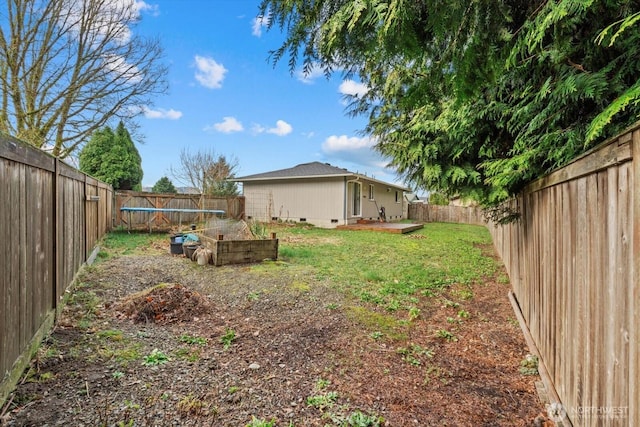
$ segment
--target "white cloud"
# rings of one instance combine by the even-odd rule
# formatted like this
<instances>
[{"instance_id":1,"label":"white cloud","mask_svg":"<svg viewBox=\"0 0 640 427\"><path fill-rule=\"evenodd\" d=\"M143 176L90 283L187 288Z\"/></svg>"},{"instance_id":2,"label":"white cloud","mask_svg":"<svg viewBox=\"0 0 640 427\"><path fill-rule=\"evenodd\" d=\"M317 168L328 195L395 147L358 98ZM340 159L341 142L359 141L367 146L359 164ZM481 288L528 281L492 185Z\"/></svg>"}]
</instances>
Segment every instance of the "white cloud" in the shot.
<instances>
[{"instance_id":1,"label":"white cloud","mask_svg":"<svg viewBox=\"0 0 640 427\"><path fill-rule=\"evenodd\" d=\"M276 123L276 127L267 129L266 132L280 136L284 136L292 132L293 129L291 125L286 122L282 120L278 120Z\"/></svg>"},{"instance_id":2,"label":"white cloud","mask_svg":"<svg viewBox=\"0 0 640 427\"><path fill-rule=\"evenodd\" d=\"M214 59L197 55L195 57L195 63L197 70L195 76L196 80L205 87L213 89L221 88L224 77L228 70L221 64L217 63Z\"/></svg>"},{"instance_id":3,"label":"white cloud","mask_svg":"<svg viewBox=\"0 0 640 427\"><path fill-rule=\"evenodd\" d=\"M133 2L133 6L138 13L139 14L142 12L148 12L152 14L152 16L157 16L159 13L159 9L158 5L153 5L146 2L142 0L134 0Z\"/></svg>"},{"instance_id":4,"label":"white cloud","mask_svg":"<svg viewBox=\"0 0 640 427\"><path fill-rule=\"evenodd\" d=\"M255 18L254 18L252 22L252 34L257 37L261 37L262 33L262 29L268 26L269 22L269 17L259 16Z\"/></svg>"},{"instance_id":5,"label":"white cloud","mask_svg":"<svg viewBox=\"0 0 640 427\"><path fill-rule=\"evenodd\" d=\"M345 135L337 136L333 135L328 137L322 145L323 150L328 153L332 152L347 151L359 150L364 148L367 149L371 148L375 145L375 141L371 138L367 137L357 138L359 137L349 137Z\"/></svg>"},{"instance_id":6,"label":"white cloud","mask_svg":"<svg viewBox=\"0 0 640 427\"><path fill-rule=\"evenodd\" d=\"M325 77L323 69L318 65L314 65L306 74L304 70L299 70L296 74L297 79L303 83L308 84L313 84L316 79Z\"/></svg>"},{"instance_id":7,"label":"white cloud","mask_svg":"<svg viewBox=\"0 0 640 427\"><path fill-rule=\"evenodd\" d=\"M60 20L59 25L64 28L70 30L76 37L82 32L91 36L88 41L93 44L97 44L106 39L110 42L115 42L123 46L131 40L132 34L129 24L138 20L140 16L141 11L148 10L149 6L144 1L128 0L117 0L113 1L103 2L92 12L99 23L95 25L89 30L85 29L81 29L82 16L85 12L85 2L79 1L67 3L65 12L69 14L68 19Z\"/></svg>"},{"instance_id":8,"label":"white cloud","mask_svg":"<svg viewBox=\"0 0 640 427\"><path fill-rule=\"evenodd\" d=\"M340 84L339 88L339 92L344 95L348 95L353 96L360 98L364 96L368 92L369 88L365 84L361 83L351 80L345 80Z\"/></svg>"},{"instance_id":9,"label":"white cloud","mask_svg":"<svg viewBox=\"0 0 640 427\"><path fill-rule=\"evenodd\" d=\"M142 12L156 14L158 7L147 3L143 0L113 0L101 2L92 6L97 7L91 12L97 23L90 28L82 28L82 17L85 12L86 1L80 1L66 2L64 6L64 12L59 16L67 18L59 20L58 25L76 38L82 36L86 44L96 47L102 44L109 45L113 43L119 46L124 46L132 40L133 32L130 26L135 24L140 18ZM133 64L129 64L123 56L114 54L104 54L103 59L104 68L109 72L113 73L129 83L139 83L142 78L142 72Z\"/></svg>"},{"instance_id":10,"label":"white cloud","mask_svg":"<svg viewBox=\"0 0 640 427\"><path fill-rule=\"evenodd\" d=\"M132 84L139 83L142 79L142 74L136 65L128 63L122 56L114 55L105 55L103 58L104 67L110 72L116 74L120 78L125 81Z\"/></svg>"},{"instance_id":11,"label":"white cloud","mask_svg":"<svg viewBox=\"0 0 640 427\"><path fill-rule=\"evenodd\" d=\"M368 137L351 137L344 135L338 136L334 135L327 138L322 145L322 150L325 155L332 159L340 161L345 161L366 166L384 167L386 163L382 158L373 148L376 143L375 139Z\"/></svg>"},{"instance_id":12,"label":"white cloud","mask_svg":"<svg viewBox=\"0 0 640 427\"><path fill-rule=\"evenodd\" d=\"M212 127L219 132L226 133L240 132L244 130L242 124L237 119L233 117L228 116L223 118L223 121L219 123L215 123Z\"/></svg>"},{"instance_id":13,"label":"white cloud","mask_svg":"<svg viewBox=\"0 0 640 427\"><path fill-rule=\"evenodd\" d=\"M162 108L155 110L153 110L147 107L142 107L141 109L145 117L149 119L163 119L176 120L182 117L183 113L179 111L172 109L167 110Z\"/></svg>"},{"instance_id":14,"label":"white cloud","mask_svg":"<svg viewBox=\"0 0 640 427\"><path fill-rule=\"evenodd\" d=\"M267 128L259 124L255 123L253 124L251 129L253 134L270 133L279 136L284 136L290 134L294 128L290 124L282 120L277 120L275 127Z\"/></svg>"}]
</instances>

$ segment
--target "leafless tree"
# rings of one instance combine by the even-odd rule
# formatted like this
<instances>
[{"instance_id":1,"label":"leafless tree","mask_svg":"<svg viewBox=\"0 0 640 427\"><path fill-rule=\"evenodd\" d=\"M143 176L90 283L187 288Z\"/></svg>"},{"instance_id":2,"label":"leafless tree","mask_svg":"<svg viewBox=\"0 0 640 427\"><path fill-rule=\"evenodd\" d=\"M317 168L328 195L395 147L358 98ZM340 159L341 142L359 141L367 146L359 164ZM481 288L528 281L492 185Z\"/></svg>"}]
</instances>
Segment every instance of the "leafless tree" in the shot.
<instances>
[{"instance_id":1,"label":"leafless tree","mask_svg":"<svg viewBox=\"0 0 640 427\"><path fill-rule=\"evenodd\" d=\"M180 156L180 164L177 168L171 167L169 173L176 180L184 185L188 185L198 189L201 193L222 196L230 196L238 194L237 183L228 181L228 178L234 177L238 164L236 159L227 160L226 156L219 156L215 154L214 150L202 151L192 153L187 149L182 149Z\"/></svg>"},{"instance_id":2,"label":"leafless tree","mask_svg":"<svg viewBox=\"0 0 640 427\"><path fill-rule=\"evenodd\" d=\"M69 156L96 130L101 128L112 119L128 121L152 103L152 97L167 90L166 69L162 62L162 49L158 39L143 39L132 31L139 18L138 4L133 0L6 0L5 10L0 12L0 131L17 137L62 158Z\"/></svg>"}]
</instances>

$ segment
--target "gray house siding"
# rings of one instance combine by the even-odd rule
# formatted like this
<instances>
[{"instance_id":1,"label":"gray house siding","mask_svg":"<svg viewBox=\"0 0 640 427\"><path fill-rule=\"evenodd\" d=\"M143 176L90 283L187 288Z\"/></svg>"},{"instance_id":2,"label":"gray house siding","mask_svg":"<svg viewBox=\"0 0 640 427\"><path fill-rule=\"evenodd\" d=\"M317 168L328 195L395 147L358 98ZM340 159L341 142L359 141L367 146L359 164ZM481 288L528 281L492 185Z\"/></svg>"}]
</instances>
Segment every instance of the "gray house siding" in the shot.
<instances>
[{"instance_id":1,"label":"gray house siding","mask_svg":"<svg viewBox=\"0 0 640 427\"><path fill-rule=\"evenodd\" d=\"M343 205L344 198L344 177L317 179L298 179L273 181L245 182L243 186L246 203L246 217L262 221L279 220L284 221L305 222L322 227L333 227L346 223Z\"/></svg>"},{"instance_id":2,"label":"gray house siding","mask_svg":"<svg viewBox=\"0 0 640 427\"><path fill-rule=\"evenodd\" d=\"M363 209L362 212L362 219L378 220L380 208L384 208L387 221L405 219L405 209L406 202L404 199L404 191L400 190L399 188L377 182L362 180L363 185L362 200ZM371 186L373 186L373 194L370 194Z\"/></svg>"},{"instance_id":3,"label":"gray house siding","mask_svg":"<svg viewBox=\"0 0 640 427\"><path fill-rule=\"evenodd\" d=\"M245 212L247 218L262 221L283 221L306 222L317 226L330 228L355 223L361 219L378 220L381 207L385 210L386 220L390 221L404 219L406 215L404 192L410 190L404 187L390 184L320 162L312 162L285 169L236 178L232 181L243 182L243 192L246 201Z\"/></svg>"}]
</instances>

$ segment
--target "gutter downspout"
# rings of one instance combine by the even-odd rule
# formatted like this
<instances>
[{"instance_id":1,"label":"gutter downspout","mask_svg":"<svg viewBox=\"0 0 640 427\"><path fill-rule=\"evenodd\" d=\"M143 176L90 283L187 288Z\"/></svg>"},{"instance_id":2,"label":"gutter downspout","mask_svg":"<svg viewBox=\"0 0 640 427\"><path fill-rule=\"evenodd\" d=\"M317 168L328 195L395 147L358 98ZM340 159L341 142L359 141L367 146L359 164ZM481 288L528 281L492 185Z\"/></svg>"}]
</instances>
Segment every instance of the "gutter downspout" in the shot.
<instances>
[{"instance_id":1,"label":"gutter downspout","mask_svg":"<svg viewBox=\"0 0 640 427\"><path fill-rule=\"evenodd\" d=\"M344 183L343 190L343 196L344 200L343 207L343 220L344 224L342 225L347 225L347 206L348 200L347 202L348 190L348 183L346 175L343 179Z\"/></svg>"}]
</instances>

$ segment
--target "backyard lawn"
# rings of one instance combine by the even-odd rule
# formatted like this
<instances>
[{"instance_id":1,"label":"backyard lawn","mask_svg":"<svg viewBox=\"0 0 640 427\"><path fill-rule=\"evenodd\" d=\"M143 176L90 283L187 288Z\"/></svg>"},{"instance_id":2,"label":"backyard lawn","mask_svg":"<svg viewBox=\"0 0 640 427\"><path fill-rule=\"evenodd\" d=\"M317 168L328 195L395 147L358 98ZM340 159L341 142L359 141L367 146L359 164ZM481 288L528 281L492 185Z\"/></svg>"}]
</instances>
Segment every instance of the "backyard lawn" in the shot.
<instances>
[{"instance_id":1,"label":"backyard lawn","mask_svg":"<svg viewBox=\"0 0 640 427\"><path fill-rule=\"evenodd\" d=\"M509 282L491 244L490 235L484 227L450 224L426 224L424 229L404 235L359 231L322 230L309 226L274 224L266 227L279 238L279 260L247 265L201 266L181 256L170 255L168 234L112 232L103 239L97 262L80 273L63 312L0 415L1 425L174 426L529 426L545 410L535 393L536 369L527 362L528 350L507 297Z\"/></svg>"}]
</instances>

